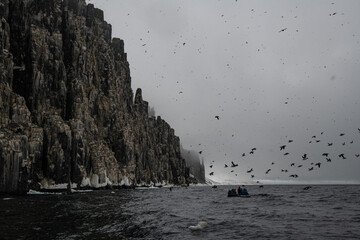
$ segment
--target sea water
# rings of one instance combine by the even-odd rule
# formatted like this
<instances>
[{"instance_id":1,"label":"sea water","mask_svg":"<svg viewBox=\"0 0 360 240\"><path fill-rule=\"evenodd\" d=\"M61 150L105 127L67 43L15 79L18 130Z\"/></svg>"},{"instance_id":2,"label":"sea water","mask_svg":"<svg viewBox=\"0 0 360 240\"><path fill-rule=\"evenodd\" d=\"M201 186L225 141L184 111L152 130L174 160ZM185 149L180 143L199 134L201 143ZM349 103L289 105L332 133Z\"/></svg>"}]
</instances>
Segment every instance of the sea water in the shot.
<instances>
[{"instance_id":1,"label":"sea water","mask_svg":"<svg viewBox=\"0 0 360 240\"><path fill-rule=\"evenodd\" d=\"M304 190L305 186L295 185L266 185L262 188L255 186L247 186L251 198L227 197L227 190L238 186L220 186L214 189L209 186L149 189L133 190L106 190L63 195L56 194L17 196L0 196L0 239L360 239L360 185L313 185L309 190Z\"/></svg>"}]
</instances>

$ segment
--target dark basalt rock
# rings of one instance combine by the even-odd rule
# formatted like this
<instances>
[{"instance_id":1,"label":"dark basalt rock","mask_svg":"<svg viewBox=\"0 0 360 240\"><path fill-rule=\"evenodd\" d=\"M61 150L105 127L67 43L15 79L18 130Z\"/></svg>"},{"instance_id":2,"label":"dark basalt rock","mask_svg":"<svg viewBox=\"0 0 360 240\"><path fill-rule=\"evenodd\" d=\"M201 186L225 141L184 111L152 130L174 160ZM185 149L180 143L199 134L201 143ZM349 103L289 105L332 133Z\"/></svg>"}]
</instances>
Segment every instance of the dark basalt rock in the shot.
<instances>
[{"instance_id":1,"label":"dark basalt rock","mask_svg":"<svg viewBox=\"0 0 360 240\"><path fill-rule=\"evenodd\" d=\"M136 90L135 99L131 87L131 78L123 41L117 38L111 39L111 25L104 21L103 12L82 0L0 0L0 160L0 193L23 193L30 189L50 188L56 184L66 184L70 182L79 187L101 188L99 187L139 184L149 185L154 183L187 184L189 177L189 172L180 153L180 141L170 126L162 118L148 117L148 103L142 99L141 89Z\"/></svg>"}]
</instances>

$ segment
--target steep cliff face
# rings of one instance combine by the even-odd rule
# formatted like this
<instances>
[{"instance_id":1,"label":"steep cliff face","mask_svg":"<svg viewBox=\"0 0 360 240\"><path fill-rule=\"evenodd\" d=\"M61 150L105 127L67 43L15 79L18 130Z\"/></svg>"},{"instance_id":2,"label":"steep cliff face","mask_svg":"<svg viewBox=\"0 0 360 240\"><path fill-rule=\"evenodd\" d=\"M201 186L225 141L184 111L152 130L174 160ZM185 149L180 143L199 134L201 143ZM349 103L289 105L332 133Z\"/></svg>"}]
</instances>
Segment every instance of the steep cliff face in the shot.
<instances>
[{"instance_id":1,"label":"steep cliff face","mask_svg":"<svg viewBox=\"0 0 360 240\"><path fill-rule=\"evenodd\" d=\"M23 192L30 188L51 187L55 184L74 183L78 186L89 186L98 187L107 185L166 183L183 184L187 182L189 173L181 156L179 138L174 134L174 130L162 119L148 116L148 103L142 99L141 89L136 90L135 99L131 87L130 71L122 39L111 38L111 26L104 21L102 11L82 0L0 0L0 89L0 192Z\"/></svg>"}]
</instances>

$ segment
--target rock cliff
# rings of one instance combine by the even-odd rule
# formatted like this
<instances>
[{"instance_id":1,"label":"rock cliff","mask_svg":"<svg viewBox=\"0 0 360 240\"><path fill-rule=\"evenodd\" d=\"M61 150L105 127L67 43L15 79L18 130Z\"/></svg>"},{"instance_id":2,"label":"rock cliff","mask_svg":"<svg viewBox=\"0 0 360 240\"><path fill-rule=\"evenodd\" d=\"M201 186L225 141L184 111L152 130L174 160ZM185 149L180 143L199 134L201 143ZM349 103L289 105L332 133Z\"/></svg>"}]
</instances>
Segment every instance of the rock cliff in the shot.
<instances>
[{"instance_id":1,"label":"rock cliff","mask_svg":"<svg viewBox=\"0 0 360 240\"><path fill-rule=\"evenodd\" d=\"M206 183L205 174L205 169L203 159L200 160L200 156L199 153L193 150L189 150L185 149L181 146L180 145L180 150L181 154L185 160L186 164L189 168L190 177L192 178L192 182L199 183Z\"/></svg>"},{"instance_id":2,"label":"rock cliff","mask_svg":"<svg viewBox=\"0 0 360 240\"><path fill-rule=\"evenodd\" d=\"M168 183L177 184L186 184L189 178L189 171L180 153L180 142L173 129L162 119L148 116L148 103L142 99L142 91L138 88L134 97L131 87L131 78L123 41L111 36L111 25L104 21L103 12L82 0L0 0L0 16L1 20L0 33L0 193L23 193L29 189L49 188L70 183L79 187L100 187L110 185Z\"/></svg>"}]
</instances>

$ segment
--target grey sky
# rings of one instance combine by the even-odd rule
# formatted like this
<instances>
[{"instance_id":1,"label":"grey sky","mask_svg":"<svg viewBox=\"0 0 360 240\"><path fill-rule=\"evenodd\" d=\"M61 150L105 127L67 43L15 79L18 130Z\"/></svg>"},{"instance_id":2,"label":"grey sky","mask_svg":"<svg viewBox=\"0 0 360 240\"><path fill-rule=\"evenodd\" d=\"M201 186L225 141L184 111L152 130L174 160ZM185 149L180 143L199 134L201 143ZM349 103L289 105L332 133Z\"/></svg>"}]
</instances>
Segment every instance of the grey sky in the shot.
<instances>
[{"instance_id":1,"label":"grey sky","mask_svg":"<svg viewBox=\"0 0 360 240\"><path fill-rule=\"evenodd\" d=\"M142 87L144 98L175 130L185 148L203 152L207 177L210 171L214 172L212 179L220 181L249 182L284 181L295 180L289 174L298 174L296 181L360 181L360 159L354 155L360 153L360 107L360 69L360 1L293 1L177 0L138 1L130 0L87 0L105 11L105 19L113 26L113 37L124 39L130 65L133 90ZM315 167L313 171L308 171L312 163L322 162L321 168ZM327 151L332 161L328 162L320 155ZM232 161L240 165L235 168L224 168L225 163L230 166ZM309 159L303 162L301 155L308 153ZM254 168L252 180L246 170ZM286 150L280 151L279 145L287 144ZM258 148L253 155L248 154L253 147ZM347 159L339 159L339 153L344 153ZM289 167L292 162L296 163L295 167ZM287 168L287 174L280 171ZM264 173L271 167L269 174ZM341 138L339 133L346 133ZM287 143L290 138L294 143ZM327 143L334 143L330 148ZM214 166L209 168L212 161Z\"/></svg>"}]
</instances>

